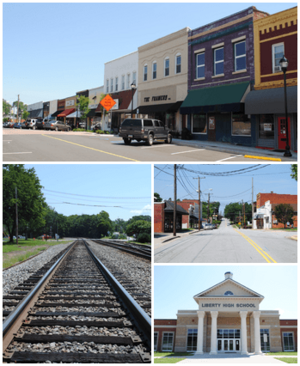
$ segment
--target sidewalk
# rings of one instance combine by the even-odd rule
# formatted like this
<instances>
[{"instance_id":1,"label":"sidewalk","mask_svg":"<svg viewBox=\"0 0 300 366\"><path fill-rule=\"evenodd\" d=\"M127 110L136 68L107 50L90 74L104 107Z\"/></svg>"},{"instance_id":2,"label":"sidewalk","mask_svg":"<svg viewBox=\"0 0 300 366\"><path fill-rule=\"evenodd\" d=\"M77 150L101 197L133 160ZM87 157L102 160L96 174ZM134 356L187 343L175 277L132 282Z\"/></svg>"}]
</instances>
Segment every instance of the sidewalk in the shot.
<instances>
[{"instance_id":1,"label":"sidewalk","mask_svg":"<svg viewBox=\"0 0 300 366\"><path fill-rule=\"evenodd\" d=\"M259 159L264 157L269 158L281 159L281 161L297 161L297 153L292 152L292 158L287 158L283 156L285 152L278 152L270 150L266 150L258 148L236 145L224 142L211 141L189 140L184 140L173 138L173 143L177 145L186 146L203 149L224 152L232 154L241 155L249 155L252 159L255 158Z\"/></svg>"},{"instance_id":2,"label":"sidewalk","mask_svg":"<svg viewBox=\"0 0 300 366\"><path fill-rule=\"evenodd\" d=\"M173 237L173 233L154 233L154 248L157 248L161 246L165 243L169 241L193 234L200 232L196 229L194 230L187 231L181 232L177 232L175 237L174 235Z\"/></svg>"}]
</instances>

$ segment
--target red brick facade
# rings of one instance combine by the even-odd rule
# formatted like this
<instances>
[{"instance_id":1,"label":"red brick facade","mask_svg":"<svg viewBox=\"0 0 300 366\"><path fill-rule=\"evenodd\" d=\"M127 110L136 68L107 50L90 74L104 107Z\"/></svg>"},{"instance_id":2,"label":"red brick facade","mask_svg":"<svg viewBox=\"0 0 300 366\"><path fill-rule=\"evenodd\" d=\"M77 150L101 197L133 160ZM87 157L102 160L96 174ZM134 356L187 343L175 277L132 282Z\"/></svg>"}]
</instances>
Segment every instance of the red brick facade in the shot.
<instances>
[{"instance_id":1,"label":"red brick facade","mask_svg":"<svg viewBox=\"0 0 300 366\"><path fill-rule=\"evenodd\" d=\"M154 322L154 333L157 333L157 340L156 351L160 352L162 351L162 347L163 333L165 332L169 332L174 334L173 337L173 351L174 349L176 334L177 319L155 319Z\"/></svg>"},{"instance_id":2,"label":"red brick facade","mask_svg":"<svg viewBox=\"0 0 300 366\"><path fill-rule=\"evenodd\" d=\"M183 208L188 212L189 212L190 205L194 205L199 203L199 200L193 199L194 200L190 200L184 199L186 200L178 201L177 204L179 205ZM182 216L182 225L187 224L187 228L189 228L189 215L185 215L187 216Z\"/></svg>"},{"instance_id":3,"label":"red brick facade","mask_svg":"<svg viewBox=\"0 0 300 366\"><path fill-rule=\"evenodd\" d=\"M294 347L294 351L297 351L297 320L286 320L282 319L284 320L280 320L280 328L282 343L283 350L284 350L283 337L283 333L287 332L288 333L293 333Z\"/></svg>"},{"instance_id":4,"label":"red brick facade","mask_svg":"<svg viewBox=\"0 0 300 366\"><path fill-rule=\"evenodd\" d=\"M154 231L155 233L159 233L164 232L164 227L165 215L164 210L165 206L165 202L161 202L159 203L155 203L154 206Z\"/></svg>"}]
</instances>

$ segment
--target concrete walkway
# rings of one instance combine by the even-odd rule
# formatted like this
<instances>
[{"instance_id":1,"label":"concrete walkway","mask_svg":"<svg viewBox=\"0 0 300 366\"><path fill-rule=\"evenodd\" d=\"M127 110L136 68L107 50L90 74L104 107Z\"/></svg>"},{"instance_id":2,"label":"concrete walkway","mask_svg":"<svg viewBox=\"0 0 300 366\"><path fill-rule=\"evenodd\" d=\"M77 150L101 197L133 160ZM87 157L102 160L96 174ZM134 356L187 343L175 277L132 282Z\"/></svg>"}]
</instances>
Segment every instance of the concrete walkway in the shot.
<instances>
[{"instance_id":1,"label":"concrete walkway","mask_svg":"<svg viewBox=\"0 0 300 366\"><path fill-rule=\"evenodd\" d=\"M276 360L275 357L285 357L283 356L272 356L260 355L250 354L245 356L233 354L220 354L216 355L204 354L202 355L196 355L187 358L177 363L179 364L186 363L192 364L207 363L218 363L235 364L248 363L263 364L278 363L276 364L282 363L282 361Z\"/></svg>"},{"instance_id":2,"label":"concrete walkway","mask_svg":"<svg viewBox=\"0 0 300 366\"><path fill-rule=\"evenodd\" d=\"M293 157L289 158L284 157L284 152L279 152L252 147L242 146L232 144L224 142L211 141L189 140L173 139L173 143L179 145L188 146L198 148L203 148L207 150L211 150L223 152L240 155L249 155L252 159L256 157L259 161L261 157L270 158L281 159L281 161L297 161L297 153L291 151Z\"/></svg>"}]
</instances>

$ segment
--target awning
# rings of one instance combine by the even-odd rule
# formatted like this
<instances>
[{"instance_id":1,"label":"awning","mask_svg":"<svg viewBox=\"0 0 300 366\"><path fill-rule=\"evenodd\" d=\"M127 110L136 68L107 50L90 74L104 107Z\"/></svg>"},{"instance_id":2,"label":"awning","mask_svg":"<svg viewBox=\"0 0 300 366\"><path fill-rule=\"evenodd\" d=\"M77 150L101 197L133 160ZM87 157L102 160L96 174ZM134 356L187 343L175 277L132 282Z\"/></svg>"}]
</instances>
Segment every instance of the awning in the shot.
<instances>
[{"instance_id":1,"label":"awning","mask_svg":"<svg viewBox=\"0 0 300 366\"><path fill-rule=\"evenodd\" d=\"M55 117L59 114L63 112L60 110L55 112L50 116Z\"/></svg>"},{"instance_id":2,"label":"awning","mask_svg":"<svg viewBox=\"0 0 300 366\"><path fill-rule=\"evenodd\" d=\"M263 219L264 218L264 214L254 214L254 218L253 216L254 220L260 219Z\"/></svg>"},{"instance_id":3,"label":"awning","mask_svg":"<svg viewBox=\"0 0 300 366\"><path fill-rule=\"evenodd\" d=\"M70 108L72 109L67 109L62 112L61 113L56 116L58 117L65 117L69 115L75 111L75 108Z\"/></svg>"},{"instance_id":4,"label":"awning","mask_svg":"<svg viewBox=\"0 0 300 366\"><path fill-rule=\"evenodd\" d=\"M174 202L172 201L166 201L166 206L164 210L166 212L174 212ZM177 203L176 208L176 213L180 215L188 215L190 214L179 205Z\"/></svg>"},{"instance_id":5,"label":"awning","mask_svg":"<svg viewBox=\"0 0 300 366\"><path fill-rule=\"evenodd\" d=\"M267 89L251 91L246 97L245 102L245 114L280 114L285 113L285 109L284 88L274 88L270 89ZM287 107L288 113L297 113L297 86L287 87Z\"/></svg>"},{"instance_id":6,"label":"awning","mask_svg":"<svg viewBox=\"0 0 300 366\"><path fill-rule=\"evenodd\" d=\"M30 110L29 118L42 118L43 116L43 109L39 109L31 111Z\"/></svg>"},{"instance_id":7,"label":"awning","mask_svg":"<svg viewBox=\"0 0 300 366\"><path fill-rule=\"evenodd\" d=\"M81 116L81 112L80 111L76 111L66 116L69 118L80 118Z\"/></svg>"},{"instance_id":8,"label":"awning","mask_svg":"<svg viewBox=\"0 0 300 366\"><path fill-rule=\"evenodd\" d=\"M179 102L166 104L160 104L145 106L140 106L138 107L140 115L141 114L160 113L166 112L165 113L177 112L180 107L182 103L182 101Z\"/></svg>"},{"instance_id":9,"label":"awning","mask_svg":"<svg viewBox=\"0 0 300 366\"><path fill-rule=\"evenodd\" d=\"M241 83L231 84L227 85L205 88L194 90L189 91L187 96L180 108L180 113L185 114L215 112L234 112L243 111L244 107L243 104L245 95L248 90L249 86L249 82L243 82Z\"/></svg>"},{"instance_id":10,"label":"awning","mask_svg":"<svg viewBox=\"0 0 300 366\"><path fill-rule=\"evenodd\" d=\"M96 109L91 109L88 113L86 117L94 117L96 114Z\"/></svg>"}]
</instances>

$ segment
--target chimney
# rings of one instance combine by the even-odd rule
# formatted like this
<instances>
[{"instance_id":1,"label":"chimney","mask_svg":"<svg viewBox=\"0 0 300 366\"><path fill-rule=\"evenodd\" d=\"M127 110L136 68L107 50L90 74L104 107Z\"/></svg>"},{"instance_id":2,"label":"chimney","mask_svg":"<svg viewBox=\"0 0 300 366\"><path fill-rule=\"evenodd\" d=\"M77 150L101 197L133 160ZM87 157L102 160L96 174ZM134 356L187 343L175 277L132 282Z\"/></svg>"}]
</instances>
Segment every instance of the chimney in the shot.
<instances>
[{"instance_id":1,"label":"chimney","mask_svg":"<svg viewBox=\"0 0 300 366\"><path fill-rule=\"evenodd\" d=\"M273 194L273 191L271 191L271 194Z\"/></svg>"},{"instance_id":2,"label":"chimney","mask_svg":"<svg viewBox=\"0 0 300 366\"><path fill-rule=\"evenodd\" d=\"M230 272L226 272L225 275L225 279L232 279L233 275L234 274Z\"/></svg>"}]
</instances>

